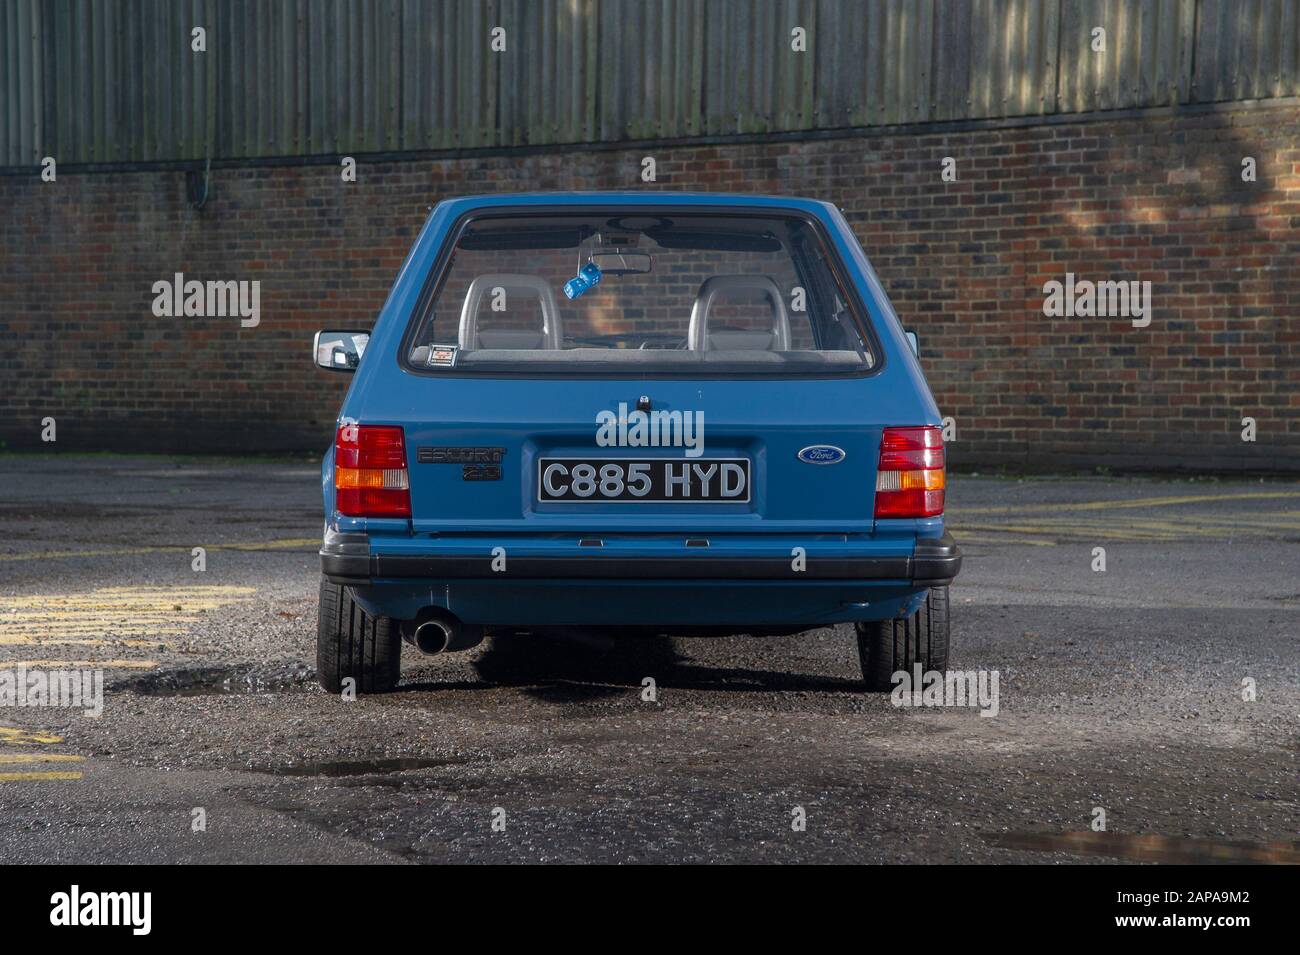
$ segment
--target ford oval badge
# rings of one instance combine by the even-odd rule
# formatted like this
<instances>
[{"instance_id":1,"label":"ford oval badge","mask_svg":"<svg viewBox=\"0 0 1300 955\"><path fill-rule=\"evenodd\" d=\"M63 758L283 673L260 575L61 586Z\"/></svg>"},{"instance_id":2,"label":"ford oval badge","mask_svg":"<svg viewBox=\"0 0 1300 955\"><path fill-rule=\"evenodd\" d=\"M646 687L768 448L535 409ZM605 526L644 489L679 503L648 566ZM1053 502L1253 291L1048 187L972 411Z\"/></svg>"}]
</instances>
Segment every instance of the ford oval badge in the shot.
<instances>
[{"instance_id":1,"label":"ford oval badge","mask_svg":"<svg viewBox=\"0 0 1300 955\"><path fill-rule=\"evenodd\" d=\"M826 465L838 463L846 458L846 452L839 447L828 445L814 445L801 449L797 455L800 460L811 464Z\"/></svg>"}]
</instances>

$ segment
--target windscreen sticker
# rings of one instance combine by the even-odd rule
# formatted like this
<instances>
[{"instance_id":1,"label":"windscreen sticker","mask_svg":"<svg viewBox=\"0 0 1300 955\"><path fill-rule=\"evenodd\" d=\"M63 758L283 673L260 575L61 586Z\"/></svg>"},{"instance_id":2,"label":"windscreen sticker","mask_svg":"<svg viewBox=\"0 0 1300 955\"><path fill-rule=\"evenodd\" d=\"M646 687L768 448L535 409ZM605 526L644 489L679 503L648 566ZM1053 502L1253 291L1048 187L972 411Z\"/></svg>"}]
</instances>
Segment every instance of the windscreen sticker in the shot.
<instances>
[{"instance_id":1,"label":"windscreen sticker","mask_svg":"<svg viewBox=\"0 0 1300 955\"><path fill-rule=\"evenodd\" d=\"M459 347L455 345L431 345L427 361L428 366L436 366L451 367L455 365Z\"/></svg>"}]
</instances>

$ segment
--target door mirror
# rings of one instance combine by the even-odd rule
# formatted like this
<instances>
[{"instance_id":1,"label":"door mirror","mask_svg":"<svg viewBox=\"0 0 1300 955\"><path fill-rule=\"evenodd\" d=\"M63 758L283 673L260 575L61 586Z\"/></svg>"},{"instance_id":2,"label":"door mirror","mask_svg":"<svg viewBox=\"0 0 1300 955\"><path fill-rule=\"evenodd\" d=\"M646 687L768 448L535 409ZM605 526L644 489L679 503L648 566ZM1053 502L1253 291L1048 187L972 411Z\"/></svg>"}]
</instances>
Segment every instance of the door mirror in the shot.
<instances>
[{"instance_id":1,"label":"door mirror","mask_svg":"<svg viewBox=\"0 0 1300 955\"><path fill-rule=\"evenodd\" d=\"M919 357L919 341L916 332L908 330L904 331L913 354Z\"/></svg>"},{"instance_id":2,"label":"door mirror","mask_svg":"<svg viewBox=\"0 0 1300 955\"><path fill-rule=\"evenodd\" d=\"M355 371L359 364L369 340L369 333L356 331L318 331L315 337L313 351L317 366L327 369L350 372Z\"/></svg>"}]
</instances>

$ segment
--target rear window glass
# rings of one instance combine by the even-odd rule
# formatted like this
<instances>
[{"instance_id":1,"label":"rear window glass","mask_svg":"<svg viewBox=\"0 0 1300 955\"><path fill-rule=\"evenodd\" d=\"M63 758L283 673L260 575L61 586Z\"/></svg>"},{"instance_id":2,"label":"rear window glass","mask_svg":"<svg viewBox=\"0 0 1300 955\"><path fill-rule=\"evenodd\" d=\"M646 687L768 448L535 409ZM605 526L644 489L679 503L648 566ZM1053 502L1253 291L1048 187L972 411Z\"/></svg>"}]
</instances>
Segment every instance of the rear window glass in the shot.
<instances>
[{"instance_id":1,"label":"rear window glass","mask_svg":"<svg viewBox=\"0 0 1300 955\"><path fill-rule=\"evenodd\" d=\"M467 222L425 314L419 316L406 360L420 370L498 373L731 373L816 374L861 372L875 365L863 317L855 313L817 229L799 217L698 214L647 215L644 210L577 215L492 215Z\"/></svg>"}]
</instances>

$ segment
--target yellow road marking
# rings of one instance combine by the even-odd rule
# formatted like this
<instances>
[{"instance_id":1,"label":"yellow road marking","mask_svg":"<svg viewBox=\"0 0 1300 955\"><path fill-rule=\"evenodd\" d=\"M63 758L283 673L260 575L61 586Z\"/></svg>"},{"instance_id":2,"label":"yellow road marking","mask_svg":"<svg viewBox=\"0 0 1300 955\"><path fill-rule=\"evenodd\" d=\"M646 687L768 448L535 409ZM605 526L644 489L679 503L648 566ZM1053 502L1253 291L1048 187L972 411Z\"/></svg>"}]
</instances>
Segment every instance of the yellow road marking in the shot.
<instances>
[{"instance_id":1,"label":"yellow road marking","mask_svg":"<svg viewBox=\"0 0 1300 955\"><path fill-rule=\"evenodd\" d=\"M243 543L213 546L207 549L214 550L258 551L263 550L286 549L296 549L306 547L317 549L321 546L321 538L309 538L305 539L283 539L274 541L255 543Z\"/></svg>"},{"instance_id":2,"label":"yellow road marking","mask_svg":"<svg viewBox=\"0 0 1300 955\"><path fill-rule=\"evenodd\" d=\"M26 623L18 626L8 626L0 621L0 643L4 642L4 633L17 637L46 637L52 635L79 636L117 639L148 635L177 634L186 632L186 628L174 626L159 626L151 625L147 622L138 625L120 626L99 625L93 622L85 623L71 623L53 622L44 625L30 624ZM184 622L172 619L164 622L174 624Z\"/></svg>"},{"instance_id":3,"label":"yellow road marking","mask_svg":"<svg viewBox=\"0 0 1300 955\"><path fill-rule=\"evenodd\" d=\"M52 629L61 632L83 631L89 633L119 633L124 634L134 631L159 632L159 628L164 625L172 625L172 632L184 632L184 628L178 628L174 625L197 622L183 618L180 611L168 616L144 620L138 623L101 621L93 618L87 619L72 617L65 619L8 621L0 614L0 631L17 633L40 632L49 633Z\"/></svg>"},{"instance_id":4,"label":"yellow road marking","mask_svg":"<svg viewBox=\"0 0 1300 955\"><path fill-rule=\"evenodd\" d=\"M140 547L68 551L48 551L0 555L0 562L31 560L49 560L71 558L111 556L122 556L174 552L190 553L192 547L185 545L155 545ZM320 538L303 539L284 539L260 542L203 545L207 551L231 550L236 551L295 550L307 547L320 547Z\"/></svg>"},{"instance_id":5,"label":"yellow road marking","mask_svg":"<svg viewBox=\"0 0 1300 955\"><path fill-rule=\"evenodd\" d=\"M0 647L41 647L130 648L156 652L173 646L157 637L183 634L207 612L244 599L257 592L255 587L193 584L185 586L110 587L79 594L29 595L5 599L6 606L0 610ZM111 660L82 662L93 668L150 669L158 665L154 660ZM35 661L0 661L6 666L53 667L73 667L79 665L76 661L39 660Z\"/></svg>"},{"instance_id":6,"label":"yellow road marking","mask_svg":"<svg viewBox=\"0 0 1300 955\"><path fill-rule=\"evenodd\" d=\"M971 525L952 525L951 529L960 536L959 544L976 543L1005 544L1010 543L1049 547L1057 545L1055 541L1032 537L1003 536L1000 532L995 536L987 536L967 533Z\"/></svg>"},{"instance_id":7,"label":"yellow road marking","mask_svg":"<svg viewBox=\"0 0 1300 955\"><path fill-rule=\"evenodd\" d=\"M102 588L79 594L24 595L6 598L7 606L12 608L73 607L108 610L139 606L146 608L170 609L178 603L184 608L187 604L197 608L218 606L232 598L252 595L256 588L226 585L204 588L178 586L173 588Z\"/></svg>"},{"instance_id":8,"label":"yellow road marking","mask_svg":"<svg viewBox=\"0 0 1300 955\"><path fill-rule=\"evenodd\" d=\"M13 627L0 620L0 633L9 633L27 635L47 635L52 633L69 634L130 636L134 634L177 633L186 632L186 628L171 626L155 626L147 622L136 625L105 625L95 621L77 622L53 621L47 624L24 623ZM159 623L176 624L187 622L174 617Z\"/></svg>"},{"instance_id":9,"label":"yellow road marking","mask_svg":"<svg viewBox=\"0 0 1300 955\"><path fill-rule=\"evenodd\" d=\"M93 593L133 595L205 594L224 593L251 593L255 591L253 587L218 584L204 585L193 584L187 586L153 585L124 586L99 588Z\"/></svg>"},{"instance_id":10,"label":"yellow road marking","mask_svg":"<svg viewBox=\"0 0 1300 955\"><path fill-rule=\"evenodd\" d=\"M152 553L168 550L177 550L181 548L169 547L165 548L157 547L139 547L96 550L32 552L0 555L0 562L53 559L82 557L123 556Z\"/></svg>"},{"instance_id":11,"label":"yellow road marking","mask_svg":"<svg viewBox=\"0 0 1300 955\"><path fill-rule=\"evenodd\" d=\"M63 738L56 735L14 727L0 726L0 742L15 745L54 744L63 743Z\"/></svg>"},{"instance_id":12,"label":"yellow road marking","mask_svg":"<svg viewBox=\"0 0 1300 955\"><path fill-rule=\"evenodd\" d=\"M1279 531L1300 530L1300 521L1271 514L1252 513L1248 515L1227 515L1219 517L1199 515L1185 520L1186 525L1212 530L1225 530L1230 531L1235 528L1264 531Z\"/></svg>"},{"instance_id":13,"label":"yellow road marking","mask_svg":"<svg viewBox=\"0 0 1300 955\"><path fill-rule=\"evenodd\" d=\"M109 668L132 669L150 669L158 666L157 661L147 660L59 660L46 659L40 660L5 661L7 667L23 667L29 669L90 669Z\"/></svg>"},{"instance_id":14,"label":"yellow road marking","mask_svg":"<svg viewBox=\"0 0 1300 955\"><path fill-rule=\"evenodd\" d=\"M42 752L22 753L5 753L0 753L0 766L9 766L60 763L75 763L84 762L84 757L79 755ZM79 780L83 777L81 772L68 770L31 769L27 770L0 771L0 782L17 782ZM40 731L22 729L17 727L0 726L0 743L22 746L63 743L62 737Z\"/></svg>"},{"instance_id":15,"label":"yellow road marking","mask_svg":"<svg viewBox=\"0 0 1300 955\"><path fill-rule=\"evenodd\" d=\"M1004 524L969 524L954 522L952 528L954 535L960 538L964 530L991 532L1003 531L1022 534L1034 534L1051 537L1063 536L1131 540L1137 539L1156 540L1175 540L1184 535L1173 533L1148 531L1144 533L1135 533L1136 528L1130 526L1123 529L1083 526L1076 523L1057 525L1043 523L1011 522Z\"/></svg>"},{"instance_id":16,"label":"yellow road marking","mask_svg":"<svg viewBox=\"0 0 1300 955\"><path fill-rule=\"evenodd\" d=\"M23 624L33 623L37 624L81 621L98 625L127 624L131 621L138 619L148 622L174 620L182 618L196 618L206 616L208 612L206 608L198 610L174 609L161 609L155 604L138 608L125 605L110 612L89 607L84 608L72 606L55 608L43 613L35 611L14 611L8 614L0 609L0 623ZM226 604L244 598L232 597Z\"/></svg>"},{"instance_id":17,"label":"yellow road marking","mask_svg":"<svg viewBox=\"0 0 1300 955\"><path fill-rule=\"evenodd\" d=\"M1170 496L1161 497L1052 504L1029 504L958 508L949 514L959 519L962 514L1021 514L1031 511L1085 511L1119 509L1135 509L1219 501L1276 499L1285 498L1300 498L1300 491L1278 491L1274 492L1250 492L1226 494Z\"/></svg>"},{"instance_id":18,"label":"yellow road marking","mask_svg":"<svg viewBox=\"0 0 1300 955\"><path fill-rule=\"evenodd\" d=\"M110 620L114 617L121 618L122 613L133 612L151 616L185 613L192 616L197 616L235 600L243 600L243 594L232 594L221 600L188 600L184 598L175 598L173 603L166 603L161 600L83 600L52 600L48 603L37 603L21 598L13 598L12 607L0 612L0 616L12 620L23 620L23 618L84 616L93 617L97 620Z\"/></svg>"},{"instance_id":19,"label":"yellow road marking","mask_svg":"<svg viewBox=\"0 0 1300 955\"><path fill-rule=\"evenodd\" d=\"M1041 535L1045 537L1090 538L1160 541L1206 538L1222 539L1232 537L1274 537L1300 530L1300 512L1244 512L1240 514L1203 515L1199 514L1167 515L1163 518L1125 516L1120 527L1106 526L1089 517L1051 517L1046 515L1017 520L1018 514L1008 513L1009 520L999 523L965 522L959 514L949 514L950 526L957 535L972 531L983 533Z\"/></svg>"},{"instance_id":20,"label":"yellow road marking","mask_svg":"<svg viewBox=\"0 0 1300 955\"><path fill-rule=\"evenodd\" d=\"M1170 520L1162 520L1129 516L1124 519L1121 527L1108 527L1101 525L1105 532L1114 536L1126 536L1135 532L1153 534L1163 538L1170 539L1199 529L1194 522L1182 522L1176 519ZM1099 525L1082 523L1077 519L1064 519L1060 520L1047 520L1036 522L1041 526L1062 533L1079 533L1094 534Z\"/></svg>"},{"instance_id":21,"label":"yellow road marking","mask_svg":"<svg viewBox=\"0 0 1300 955\"><path fill-rule=\"evenodd\" d=\"M946 516L956 536L972 535L995 543L1031 543L1059 539L1092 539L1150 541L1190 540L1199 538L1258 537L1269 538L1300 531L1300 511L1290 509L1274 512L1246 511L1208 514L1192 513L1168 515L1158 518L1124 516L1121 526L1107 526L1100 523L1109 511L1128 511L1236 501L1289 500L1300 498L1300 490L1282 490L1180 495L1064 503L1025 503L951 509ZM988 519L1006 518L1004 522L988 523Z\"/></svg>"},{"instance_id":22,"label":"yellow road marking","mask_svg":"<svg viewBox=\"0 0 1300 955\"><path fill-rule=\"evenodd\" d=\"M48 637L0 635L0 647L72 646L93 647L116 647L140 649L152 648L161 649L173 648L175 644L155 639L125 638L96 638L77 636L60 636Z\"/></svg>"},{"instance_id":23,"label":"yellow road marking","mask_svg":"<svg viewBox=\"0 0 1300 955\"><path fill-rule=\"evenodd\" d=\"M204 611L217 608L227 601L206 600L201 602L187 601L164 607L161 601L133 603L122 602L113 604L71 603L50 604L45 607L16 608L8 612L0 611L0 618L7 622L72 618L110 621L121 620L124 614L130 614L131 618L169 617L177 613L199 615Z\"/></svg>"},{"instance_id":24,"label":"yellow road marking","mask_svg":"<svg viewBox=\"0 0 1300 955\"><path fill-rule=\"evenodd\" d=\"M90 591L71 592L45 595L54 598L81 601L91 597L107 597L117 599L134 598L147 601L171 595L183 596L198 599L206 599L232 591L248 590L252 588L224 585L198 587L179 583L175 585L162 587L152 586L141 586L121 588L115 587L103 587ZM42 595L33 595L32 599Z\"/></svg>"},{"instance_id":25,"label":"yellow road marking","mask_svg":"<svg viewBox=\"0 0 1300 955\"><path fill-rule=\"evenodd\" d=\"M51 646L62 645L95 647L104 646L118 646L136 648L167 649L174 645L168 643L150 640L120 639L108 639L46 638L10 634L12 635L0 635L0 646L23 646L42 645Z\"/></svg>"}]
</instances>

